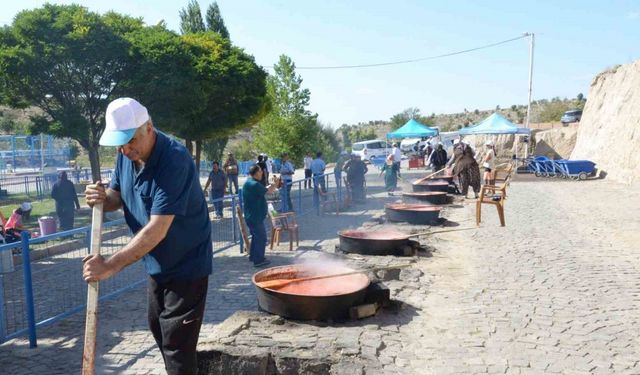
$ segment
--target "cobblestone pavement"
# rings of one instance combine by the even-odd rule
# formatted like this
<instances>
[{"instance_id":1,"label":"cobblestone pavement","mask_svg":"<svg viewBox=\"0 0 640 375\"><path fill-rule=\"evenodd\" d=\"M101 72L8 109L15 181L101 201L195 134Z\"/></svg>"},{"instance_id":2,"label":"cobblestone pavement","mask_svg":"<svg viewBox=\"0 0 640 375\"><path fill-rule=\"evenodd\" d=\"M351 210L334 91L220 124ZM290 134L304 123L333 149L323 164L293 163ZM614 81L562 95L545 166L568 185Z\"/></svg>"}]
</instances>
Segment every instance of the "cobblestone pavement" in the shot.
<instances>
[{"instance_id":1,"label":"cobblestone pavement","mask_svg":"<svg viewBox=\"0 0 640 375\"><path fill-rule=\"evenodd\" d=\"M405 360L415 373L427 373L588 374L640 374L640 346L640 221L631 214L640 208L640 192L598 181L579 183L550 181L513 183L507 206L507 228L498 228L496 211L491 207L483 213L486 218L481 229L468 236L445 236L433 246L439 249L432 262L424 263L424 270L434 278L429 297L419 305L425 312L405 327L407 338L403 343L402 353L407 353ZM622 209L630 214L618 214ZM468 209L461 214L471 214Z\"/></svg>"},{"instance_id":2,"label":"cobblestone pavement","mask_svg":"<svg viewBox=\"0 0 640 375\"><path fill-rule=\"evenodd\" d=\"M400 339L379 345L374 360L391 365L401 373L412 374L485 373L640 374L640 251L638 247L640 224L635 213L640 209L640 192L602 181L574 182L559 181L539 182L521 181L513 183L506 209L507 228L499 228L493 207L484 208L482 226L478 230L435 235L426 242L436 249L433 257L420 259L416 264L425 275L424 286L416 282L415 293L403 293L404 300L415 308L415 316L397 327ZM145 288L139 288L100 305L98 354L99 374L164 374L161 357L146 326ZM84 315L77 314L65 320L39 330L39 348L30 350L25 339L12 340L0 346L0 374L75 374L80 367ZM203 337L213 336L217 324L237 310L257 309L249 278L255 270L235 247L216 256L214 273L211 278ZM381 202L372 200L368 206L338 217L323 217L324 226L306 238L300 251L271 253L274 265L289 263L298 254L332 245L335 229L353 224L355 217L363 222L380 213ZM473 208L470 203L448 208L444 216L464 226L472 225Z\"/></svg>"}]
</instances>

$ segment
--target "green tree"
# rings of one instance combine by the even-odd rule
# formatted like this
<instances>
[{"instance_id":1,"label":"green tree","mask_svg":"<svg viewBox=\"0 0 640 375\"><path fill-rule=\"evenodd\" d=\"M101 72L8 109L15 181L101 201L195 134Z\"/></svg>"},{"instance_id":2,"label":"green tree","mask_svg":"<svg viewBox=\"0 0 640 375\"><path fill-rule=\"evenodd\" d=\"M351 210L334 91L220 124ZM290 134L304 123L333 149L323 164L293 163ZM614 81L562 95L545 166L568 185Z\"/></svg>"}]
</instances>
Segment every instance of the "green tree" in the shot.
<instances>
[{"instance_id":1,"label":"green tree","mask_svg":"<svg viewBox=\"0 0 640 375\"><path fill-rule=\"evenodd\" d=\"M191 83L201 99L202 105L191 109L189 120L176 130L179 136L196 140L196 164L200 159L199 153L203 140L227 137L240 130L256 124L269 111L269 102L266 95L266 72L256 64L252 56L248 55L241 49L231 45L230 41L213 32L190 34L182 36L188 47L192 58L192 65L196 70L196 81Z\"/></svg>"},{"instance_id":2,"label":"green tree","mask_svg":"<svg viewBox=\"0 0 640 375\"><path fill-rule=\"evenodd\" d=\"M224 38L229 39L230 35L226 27L217 2L213 2L208 8L206 13L205 20L206 26L208 31L216 32ZM228 137L224 136L213 139L208 139L203 142L203 150L206 157L210 160L221 160L225 148L228 142Z\"/></svg>"},{"instance_id":3,"label":"green tree","mask_svg":"<svg viewBox=\"0 0 640 375\"><path fill-rule=\"evenodd\" d=\"M185 140L186 147L193 154L192 143L195 139L195 159L198 169L202 151L205 146L210 157L222 154L230 135L239 129L251 126L266 114L269 108L266 98L266 73L255 62L253 58L240 49L232 45L228 38L228 30L225 38L222 34L226 29L216 3L211 18L207 18L207 32L198 3L193 0L180 12L182 37L191 59L191 64L196 74L195 79L190 82L192 92L197 93L196 106L192 104L186 112L186 117L180 124L174 123L172 127L173 132ZM217 18L214 13L217 8ZM192 96L187 93L186 98Z\"/></svg>"},{"instance_id":4,"label":"green tree","mask_svg":"<svg viewBox=\"0 0 640 375\"><path fill-rule=\"evenodd\" d=\"M310 99L310 91L302 86L303 79L295 72L295 64L288 56L281 55L278 62L274 67L274 74L269 76L267 83L267 91L273 109L260 123L256 131L255 143L259 151L266 152L270 155L277 156L284 152L288 152L293 161L300 161L307 152L322 151L328 161L334 157L339 146L332 130L325 128L317 121L317 114L313 114L307 109Z\"/></svg>"},{"instance_id":5,"label":"green tree","mask_svg":"<svg viewBox=\"0 0 640 375\"><path fill-rule=\"evenodd\" d=\"M47 4L40 8L19 12L11 25L0 29L0 98L8 105L19 108L34 106L40 108L45 114L32 119L31 133L47 133L59 137L68 137L76 140L88 153L94 181L100 178L100 163L98 151L98 142L103 130L103 116L107 103L120 95L120 86L131 74L133 62L129 54L129 44L125 37L127 33L143 27L141 20L112 13L100 15L78 5L55 5Z\"/></svg>"},{"instance_id":6,"label":"green tree","mask_svg":"<svg viewBox=\"0 0 640 375\"><path fill-rule=\"evenodd\" d=\"M230 35L222 17L218 4L215 1L211 4L210 4L207 10L205 19L207 27L207 30L212 31L219 33L223 37L229 39Z\"/></svg>"},{"instance_id":7,"label":"green tree","mask_svg":"<svg viewBox=\"0 0 640 375\"><path fill-rule=\"evenodd\" d=\"M229 145L229 151L232 152L237 160L250 160L254 159L257 155L257 151L254 147L254 144L246 138L243 138Z\"/></svg>"},{"instance_id":8,"label":"green tree","mask_svg":"<svg viewBox=\"0 0 640 375\"><path fill-rule=\"evenodd\" d=\"M337 129L336 129L335 133L340 135L342 147L346 149L347 148L351 146L352 142L350 136L351 126L347 124L343 124Z\"/></svg>"},{"instance_id":9,"label":"green tree","mask_svg":"<svg viewBox=\"0 0 640 375\"><path fill-rule=\"evenodd\" d=\"M582 102L584 100L584 96L583 93L579 93L576 98L578 100L576 101Z\"/></svg>"},{"instance_id":10,"label":"green tree","mask_svg":"<svg viewBox=\"0 0 640 375\"><path fill-rule=\"evenodd\" d=\"M202 32L206 30L201 11L199 4L196 0L191 0L186 7L179 11L180 25L180 30L182 34Z\"/></svg>"},{"instance_id":11,"label":"green tree","mask_svg":"<svg viewBox=\"0 0 640 375\"><path fill-rule=\"evenodd\" d=\"M402 126L408 121L412 119L418 119L420 116L420 110L414 107L410 107L399 113L391 117L390 121L392 130L396 130Z\"/></svg>"},{"instance_id":12,"label":"green tree","mask_svg":"<svg viewBox=\"0 0 640 375\"><path fill-rule=\"evenodd\" d=\"M212 161L218 161L222 162L224 150L227 145L228 141L228 137L221 137L219 138L206 140L203 144L203 152L207 160Z\"/></svg>"}]
</instances>

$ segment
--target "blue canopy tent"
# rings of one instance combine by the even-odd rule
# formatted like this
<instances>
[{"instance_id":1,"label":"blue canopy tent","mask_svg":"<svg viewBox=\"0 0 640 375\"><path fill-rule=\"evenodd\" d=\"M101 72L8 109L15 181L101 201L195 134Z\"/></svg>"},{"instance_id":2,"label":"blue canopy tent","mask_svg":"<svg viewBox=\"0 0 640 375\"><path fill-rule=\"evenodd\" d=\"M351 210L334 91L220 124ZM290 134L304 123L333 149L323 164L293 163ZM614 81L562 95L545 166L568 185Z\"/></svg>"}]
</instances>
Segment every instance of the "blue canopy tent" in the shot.
<instances>
[{"instance_id":1,"label":"blue canopy tent","mask_svg":"<svg viewBox=\"0 0 640 375\"><path fill-rule=\"evenodd\" d=\"M500 114L496 112L477 124L469 127L460 129L458 132L461 136L466 135L491 134L517 134L528 135L530 134L530 130L526 128L522 128L518 127L510 121Z\"/></svg>"},{"instance_id":2,"label":"blue canopy tent","mask_svg":"<svg viewBox=\"0 0 640 375\"><path fill-rule=\"evenodd\" d=\"M420 123L414 119L410 119L405 125L398 129L393 132L387 133L386 137L391 139L396 138L408 138L429 137L438 136L438 130L430 128Z\"/></svg>"},{"instance_id":3,"label":"blue canopy tent","mask_svg":"<svg viewBox=\"0 0 640 375\"><path fill-rule=\"evenodd\" d=\"M458 132L460 136L469 135L499 135L503 134L524 135L530 135L530 129L518 127L499 113L495 112L484 120L470 127L460 129ZM517 158L517 142L514 142L514 152Z\"/></svg>"}]
</instances>

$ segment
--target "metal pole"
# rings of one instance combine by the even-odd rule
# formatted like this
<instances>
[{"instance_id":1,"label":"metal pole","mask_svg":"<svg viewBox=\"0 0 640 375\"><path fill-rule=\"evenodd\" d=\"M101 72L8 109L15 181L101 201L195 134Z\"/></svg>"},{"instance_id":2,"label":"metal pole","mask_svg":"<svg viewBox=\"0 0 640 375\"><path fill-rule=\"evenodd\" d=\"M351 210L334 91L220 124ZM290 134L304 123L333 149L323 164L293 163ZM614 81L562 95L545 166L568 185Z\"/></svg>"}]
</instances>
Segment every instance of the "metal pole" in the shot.
<instances>
[{"instance_id":1,"label":"metal pole","mask_svg":"<svg viewBox=\"0 0 640 375\"><path fill-rule=\"evenodd\" d=\"M5 305L4 296L3 275L0 275L0 344L6 341L7 332L7 328L5 323L6 319ZM0 252L0 272L9 272L13 269L12 253L12 249L8 249L4 251L8 252L7 256L4 260L10 264L2 264L3 255Z\"/></svg>"},{"instance_id":2,"label":"metal pole","mask_svg":"<svg viewBox=\"0 0 640 375\"><path fill-rule=\"evenodd\" d=\"M238 203L243 211L242 211L244 214L244 206L242 196L242 188L241 188L237 190ZM243 235L239 235L239 243L240 253L241 255L244 251L244 240ZM239 223L240 218L237 218L238 222L238 226L240 226L240 221Z\"/></svg>"},{"instance_id":3,"label":"metal pole","mask_svg":"<svg viewBox=\"0 0 640 375\"><path fill-rule=\"evenodd\" d=\"M41 172L44 174L44 135L42 132L40 135L40 141L41 145L40 149L41 157Z\"/></svg>"},{"instance_id":4,"label":"metal pole","mask_svg":"<svg viewBox=\"0 0 640 375\"><path fill-rule=\"evenodd\" d=\"M528 102L526 122L525 128L530 129L530 118L532 95L532 81L533 71L534 51L535 33L525 33L525 35L530 36L530 48L529 71L529 75L528 98ZM528 148L529 143L525 143L525 152L524 154L525 160L528 156Z\"/></svg>"},{"instance_id":5,"label":"metal pole","mask_svg":"<svg viewBox=\"0 0 640 375\"><path fill-rule=\"evenodd\" d=\"M37 347L37 339L36 330L35 313L33 293L31 267L29 249L29 237L30 235L28 231L22 231L21 233L23 269L24 287L26 309L30 348L34 348Z\"/></svg>"},{"instance_id":6,"label":"metal pole","mask_svg":"<svg viewBox=\"0 0 640 375\"><path fill-rule=\"evenodd\" d=\"M298 212L301 213L302 211L302 180L300 181L298 181Z\"/></svg>"},{"instance_id":7,"label":"metal pole","mask_svg":"<svg viewBox=\"0 0 640 375\"><path fill-rule=\"evenodd\" d=\"M236 197L232 195L232 223L231 221L232 227L232 235L234 244L237 238L236 229L237 222L236 203Z\"/></svg>"}]
</instances>

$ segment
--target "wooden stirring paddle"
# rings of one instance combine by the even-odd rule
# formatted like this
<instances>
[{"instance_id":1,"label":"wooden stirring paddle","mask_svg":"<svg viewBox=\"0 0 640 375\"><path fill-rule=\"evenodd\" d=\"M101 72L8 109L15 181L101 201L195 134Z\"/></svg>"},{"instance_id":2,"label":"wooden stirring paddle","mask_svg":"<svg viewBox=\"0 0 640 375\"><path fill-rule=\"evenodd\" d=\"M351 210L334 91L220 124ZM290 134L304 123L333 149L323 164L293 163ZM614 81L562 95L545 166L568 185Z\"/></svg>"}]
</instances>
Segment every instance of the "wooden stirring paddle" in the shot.
<instances>
[{"instance_id":1,"label":"wooden stirring paddle","mask_svg":"<svg viewBox=\"0 0 640 375\"><path fill-rule=\"evenodd\" d=\"M378 268L368 270L352 271L336 274L315 276L291 279L281 279L269 280L255 283L256 285L262 288L271 289L279 289L283 287L292 283L302 282L306 281L322 279L345 276L364 273L369 272L375 272L383 270L396 269L404 268L409 266L409 264L405 265L401 265Z\"/></svg>"}]
</instances>

